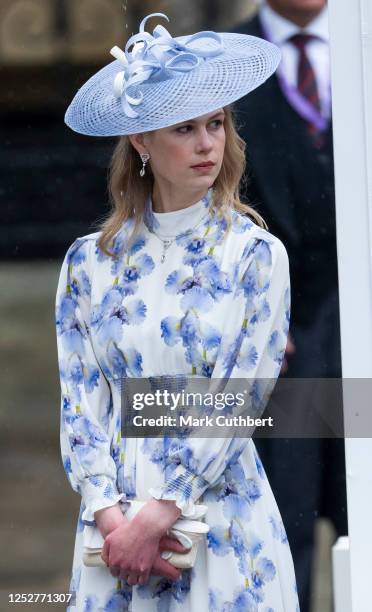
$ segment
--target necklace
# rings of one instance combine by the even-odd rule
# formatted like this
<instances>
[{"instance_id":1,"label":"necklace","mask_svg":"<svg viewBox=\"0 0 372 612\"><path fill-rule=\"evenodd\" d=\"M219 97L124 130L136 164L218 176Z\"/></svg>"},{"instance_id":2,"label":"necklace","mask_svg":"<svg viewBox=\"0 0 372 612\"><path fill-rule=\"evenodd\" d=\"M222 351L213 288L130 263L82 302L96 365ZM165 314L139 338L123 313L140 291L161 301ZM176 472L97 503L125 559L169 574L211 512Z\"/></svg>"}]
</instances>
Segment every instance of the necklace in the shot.
<instances>
[{"instance_id":1,"label":"necklace","mask_svg":"<svg viewBox=\"0 0 372 612\"><path fill-rule=\"evenodd\" d=\"M204 220L208 217L209 213L209 209L196 224L191 228L173 237L162 238L160 235L155 232L152 227L149 231L157 237L162 243L163 248L161 258L159 262L164 263L167 252L169 248L178 238L186 236L192 233L198 226L202 224Z\"/></svg>"},{"instance_id":2,"label":"necklace","mask_svg":"<svg viewBox=\"0 0 372 612\"><path fill-rule=\"evenodd\" d=\"M168 240L164 240L160 238L160 239L162 242L163 246L163 250L160 261L162 262L160 263L164 263L165 259L166 253L168 249L171 245L174 242L175 238Z\"/></svg>"}]
</instances>

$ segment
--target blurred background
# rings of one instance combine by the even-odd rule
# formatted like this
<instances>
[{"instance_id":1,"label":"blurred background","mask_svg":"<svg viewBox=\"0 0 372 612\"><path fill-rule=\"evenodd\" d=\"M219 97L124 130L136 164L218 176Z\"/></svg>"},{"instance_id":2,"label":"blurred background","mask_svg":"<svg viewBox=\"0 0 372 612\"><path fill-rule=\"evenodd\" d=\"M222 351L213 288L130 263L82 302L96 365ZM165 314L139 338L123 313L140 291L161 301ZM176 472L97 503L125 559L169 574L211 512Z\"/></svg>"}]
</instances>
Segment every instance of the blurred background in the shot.
<instances>
[{"instance_id":1,"label":"blurred background","mask_svg":"<svg viewBox=\"0 0 372 612\"><path fill-rule=\"evenodd\" d=\"M64 253L76 237L95 231L98 222L107 209L106 169L114 143L108 139L92 139L73 133L63 123L64 112L77 89L97 69L110 61L109 49L114 45L124 46L126 39L137 30L139 21L149 12L165 12L170 18L169 31L179 35L203 29L227 30L256 9L252 0L168 0L127 0L0 0L0 109L1 119L0 184L2 223L0 247L0 335L1 351L0 460L0 539L2 551L0 565L0 612L9 610L8 593L50 592L67 593L68 589L79 497L71 491L61 465L59 453L59 392L54 323L54 301L58 275ZM317 553L313 581L315 591L314 612L331 611L330 547L333 529L324 519L317 524ZM46 610L64 607L53 604L38 604L35 609Z\"/></svg>"}]
</instances>

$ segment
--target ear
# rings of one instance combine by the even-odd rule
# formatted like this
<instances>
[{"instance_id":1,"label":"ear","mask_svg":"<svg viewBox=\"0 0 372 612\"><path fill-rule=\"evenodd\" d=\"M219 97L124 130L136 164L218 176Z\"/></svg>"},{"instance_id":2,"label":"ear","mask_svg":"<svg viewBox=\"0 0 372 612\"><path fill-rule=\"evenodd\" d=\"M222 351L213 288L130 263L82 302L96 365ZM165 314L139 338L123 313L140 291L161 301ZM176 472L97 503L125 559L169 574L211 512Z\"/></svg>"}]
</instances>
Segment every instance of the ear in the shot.
<instances>
[{"instance_id":1,"label":"ear","mask_svg":"<svg viewBox=\"0 0 372 612\"><path fill-rule=\"evenodd\" d=\"M145 146L144 141L144 136L143 132L138 134L133 134L128 136L129 139L132 145L140 155L148 152Z\"/></svg>"}]
</instances>

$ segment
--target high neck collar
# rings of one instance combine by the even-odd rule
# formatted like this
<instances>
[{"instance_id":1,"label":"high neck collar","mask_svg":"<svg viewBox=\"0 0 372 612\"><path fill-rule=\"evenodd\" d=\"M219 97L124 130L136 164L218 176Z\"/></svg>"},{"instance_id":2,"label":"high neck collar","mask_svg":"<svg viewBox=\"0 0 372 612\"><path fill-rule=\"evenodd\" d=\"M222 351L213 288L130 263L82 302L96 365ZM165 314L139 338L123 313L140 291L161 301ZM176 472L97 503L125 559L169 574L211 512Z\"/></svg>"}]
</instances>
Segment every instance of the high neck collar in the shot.
<instances>
[{"instance_id":1,"label":"high neck collar","mask_svg":"<svg viewBox=\"0 0 372 612\"><path fill-rule=\"evenodd\" d=\"M164 237L174 237L190 230L197 226L207 214L211 201L212 193L212 189L209 189L206 195L196 203L181 209L175 211L159 213L154 211L151 197L148 198L145 208L144 221L149 230L154 232L158 235Z\"/></svg>"}]
</instances>

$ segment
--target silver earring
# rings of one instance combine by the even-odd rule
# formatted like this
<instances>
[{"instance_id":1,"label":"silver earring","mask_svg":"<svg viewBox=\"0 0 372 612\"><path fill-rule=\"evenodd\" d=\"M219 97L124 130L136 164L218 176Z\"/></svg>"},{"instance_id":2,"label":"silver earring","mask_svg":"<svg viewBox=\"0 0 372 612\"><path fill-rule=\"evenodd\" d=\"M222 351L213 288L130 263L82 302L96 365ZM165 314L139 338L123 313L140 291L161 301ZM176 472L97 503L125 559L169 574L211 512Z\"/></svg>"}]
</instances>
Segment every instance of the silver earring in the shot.
<instances>
[{"instance_id":1,"label":"silver earring","mask_svg":"<svg viewBox=\"0 0 372 612\"><path fill-rule=\"evenodd\" d=\"M145 153L140 155L142 163L143 164L139 174L142 178L145 174L145 167L150 158L150 155L147 153Z\"/></svg>"}]
</instances>

